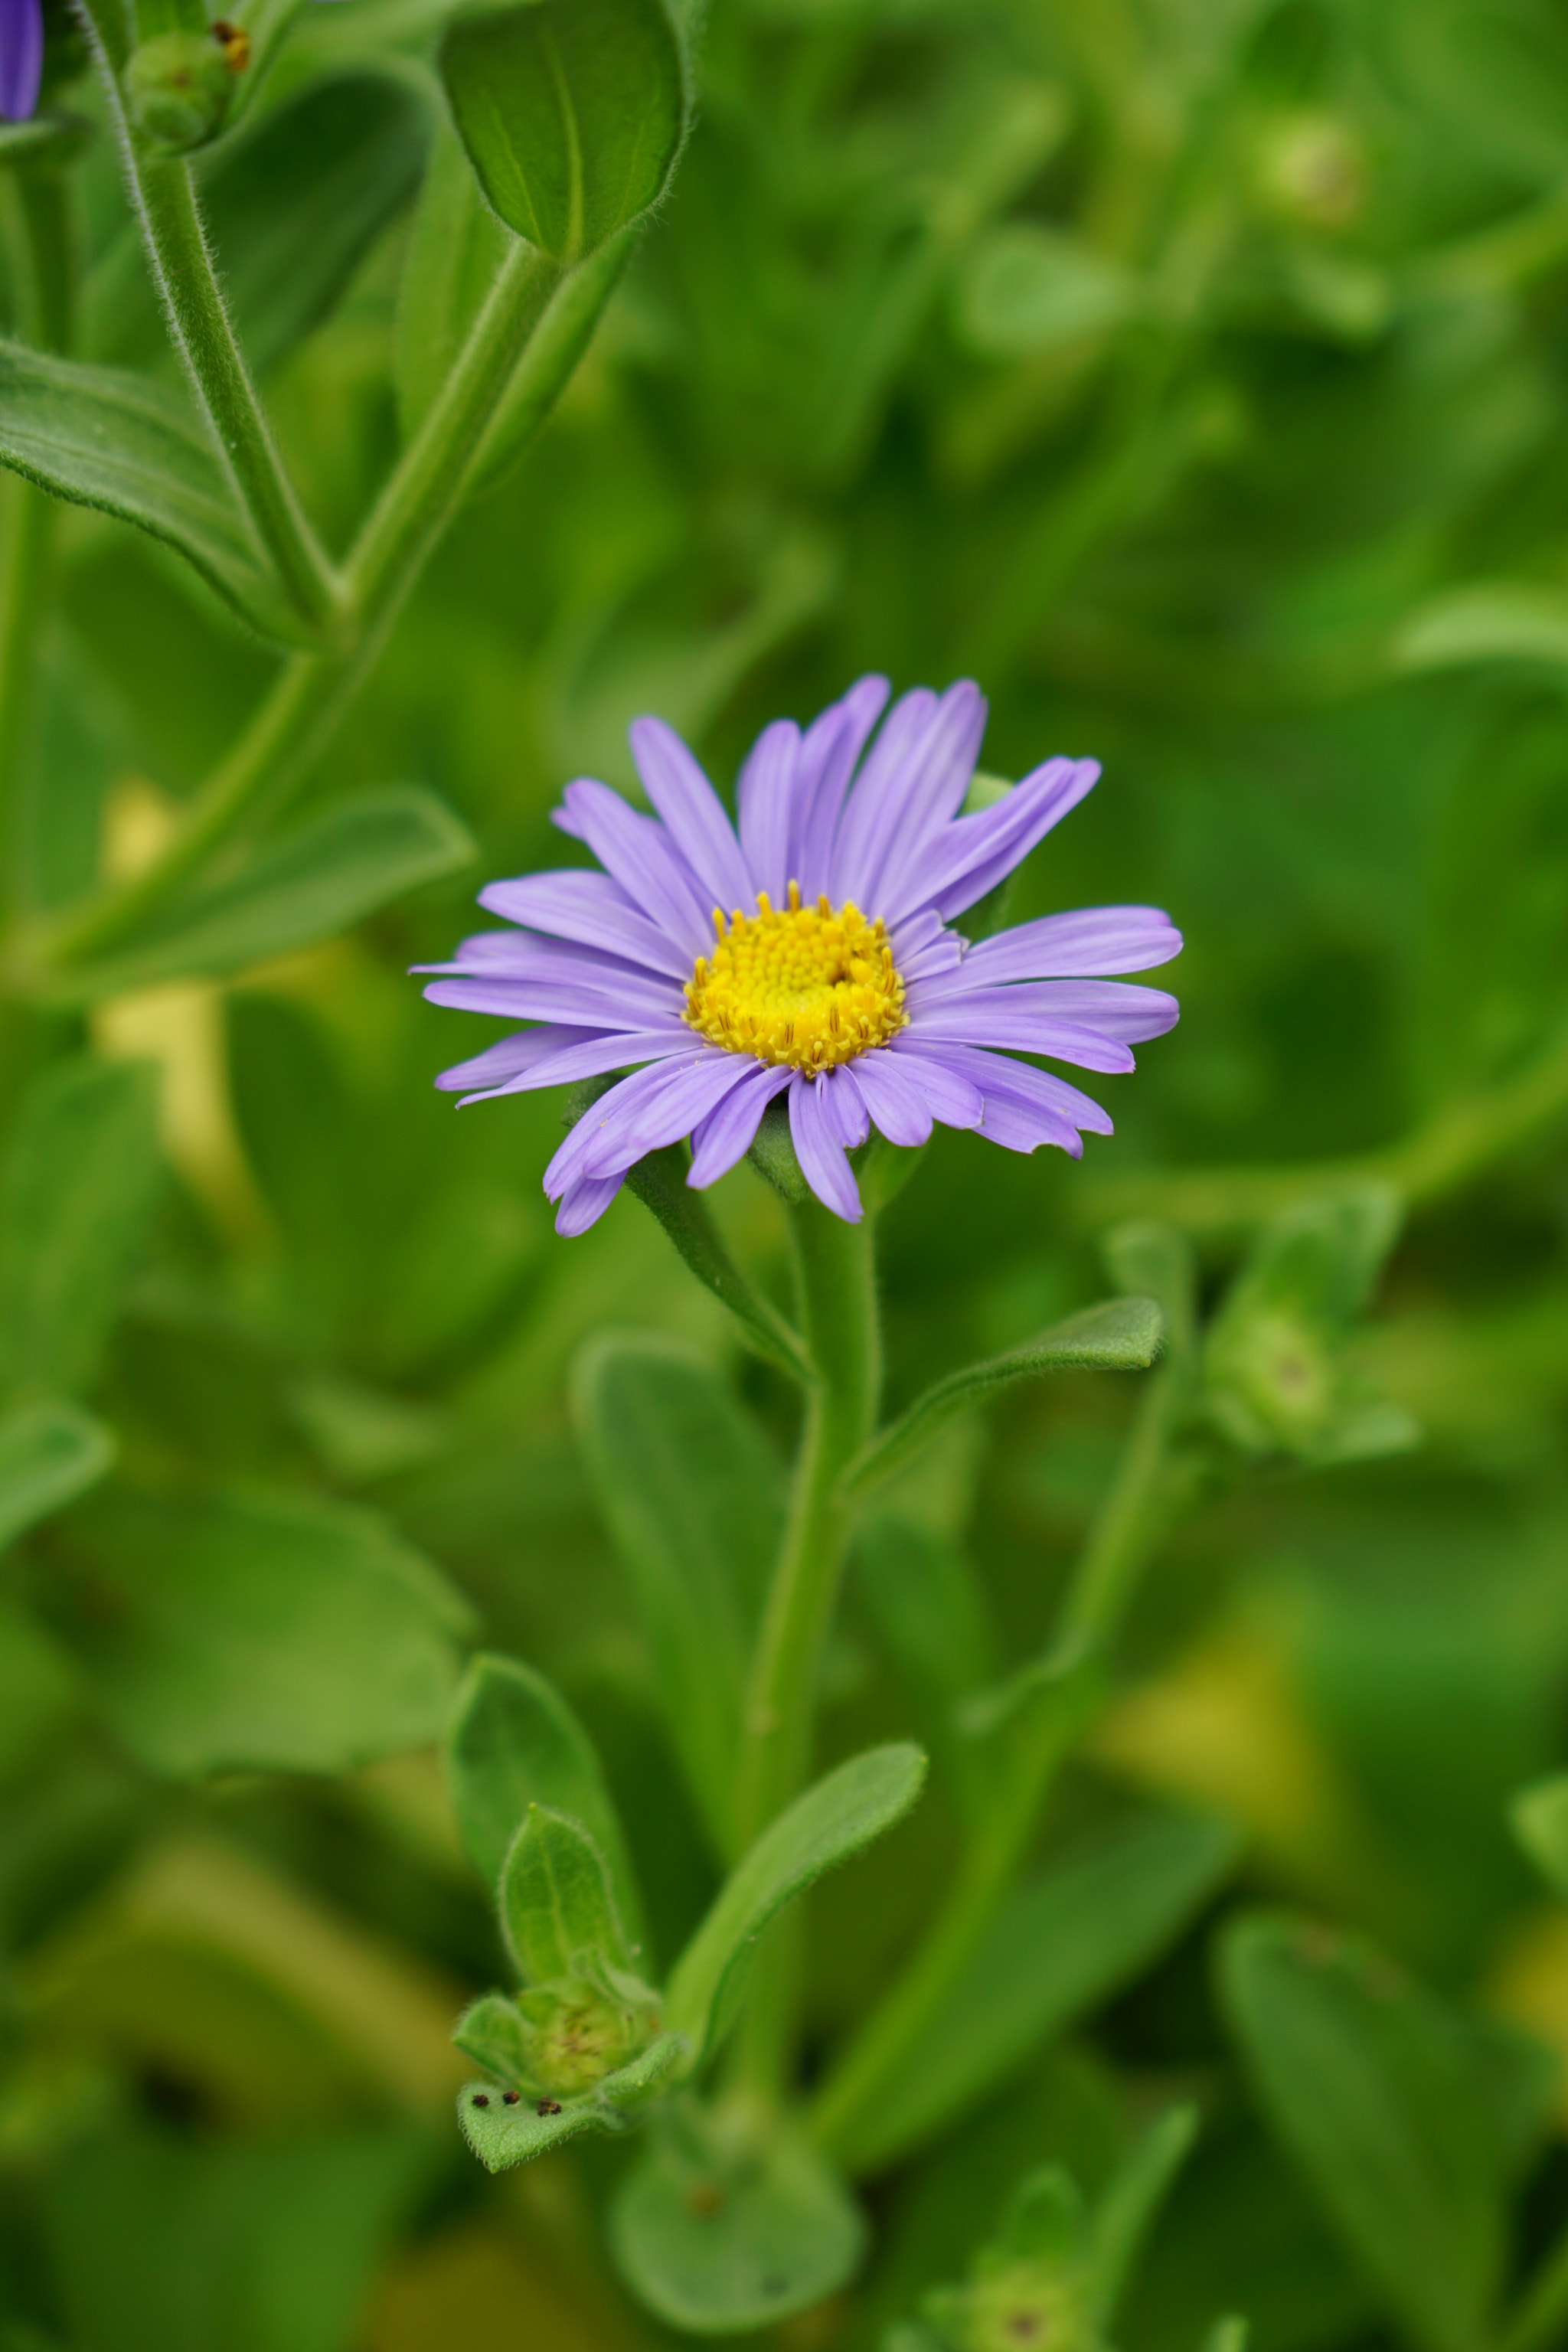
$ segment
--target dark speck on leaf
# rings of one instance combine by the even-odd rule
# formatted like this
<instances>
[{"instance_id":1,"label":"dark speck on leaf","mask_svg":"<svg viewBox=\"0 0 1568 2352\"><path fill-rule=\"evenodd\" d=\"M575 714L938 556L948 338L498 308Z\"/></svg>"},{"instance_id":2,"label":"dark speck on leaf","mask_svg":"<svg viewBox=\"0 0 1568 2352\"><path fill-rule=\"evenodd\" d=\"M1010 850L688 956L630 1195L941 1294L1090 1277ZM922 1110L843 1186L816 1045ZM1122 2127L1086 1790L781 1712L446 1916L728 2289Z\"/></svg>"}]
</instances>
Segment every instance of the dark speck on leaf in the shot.
<instances>
[{"instance_id":1,"label":"dark speck on leaf","mask_svg":"<svg viewBox=\"0 0 1568 2352\"><path fill-rule=\"evenodd\" d=\"M507 2091L502 2094L502 2104L510 2106L519 2103L520 2094L515 2091Z\"/></svg>"},{"instance_id":2,"label":"dark speck on leaf","mask_svg":"<svg viewBox=\"0 0 1568 2352\"><path fill-rule=\"evenodd\" d=\"M541 2117L559 2115L562 2111L561 2103L548 2098L542 2098L537 2104L536 2112Z\"/></svg>"},{"instance_id":3,"label":"dark speck on leaf","mask_svg":"<svg viewBox=\"0 0 1568 2352\"><path fill-rule=\"evenodd\" d=\"M488 2107L489 2101L488 2095L481 2093L473 2095L471 2102L472 2105L479 2108Z\"/></svg>"}]
</instances>

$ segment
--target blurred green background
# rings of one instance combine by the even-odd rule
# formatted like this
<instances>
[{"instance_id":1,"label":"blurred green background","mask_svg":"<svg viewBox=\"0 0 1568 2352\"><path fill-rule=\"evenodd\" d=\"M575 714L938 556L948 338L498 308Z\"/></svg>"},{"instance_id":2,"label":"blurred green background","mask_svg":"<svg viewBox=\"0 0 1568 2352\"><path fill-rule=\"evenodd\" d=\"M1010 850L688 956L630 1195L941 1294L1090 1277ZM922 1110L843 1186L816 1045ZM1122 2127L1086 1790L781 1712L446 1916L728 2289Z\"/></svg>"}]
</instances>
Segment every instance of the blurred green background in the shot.
<instances>
[{"instance_id":1,"label":"blurred green background","mask_svg":"<svg viewBox=\"0 0 1568 2352\"><path fill-rule=\"evenodd\" d=\"M482 879L561 861L546 812L583 772L630 785L625 727L653 709L684 730L725 788L758 728L805 718L868 667L900 688L972 674L992 699L987 769L1013 778L1050 753L1094 754L1105 779L1029 862L1016 913L1116 900L1166 906L1185 933L1182 1026L1102 1094L1118 1123L1079 1167L941 1132L881 1233L892 1401L1105 1291L1097 1235L1129 1213L1186 1224L1216 1288L1259 1210L1311 1196L1322 1161L1394 1180L1410 1199L1374 1316L1353 1343L1378 1391L1421 1423L1416 1449L1383 1463L1279 1465L1226 1488L1167 1548L1131 1633L1128 1682L1043 1837L1058 1840L1131 1787L1217 1806L1247 1832L1237 1882L1143 1979L873 2195L877 2257L859 2296L792 2325L794 2352L868 2345L932 2278L952 2275L1019 2170L1058 2154L1102 2178L1126 2117L1173 2089L1206 2107L1201 2151L1162 2226L1123 2329L1124 2352L1177 2352L1222 2308L1248 2313L1258 2352L1386 2341L1375 2296L1258 2116L1216 2012L1207 1956L1216 1917L1242 1896L1283 1895L1363 1929L1456 1999L1528 2025L1568 2053L1568 1919L1542 1896L1507 1832L1508 1794L1564 1755L1568 1691L1568 13L1556 0L714 0L700 44L700 116L672 192L574 386L521 465L468 507L402 619L311 794L416 781L459 809L482 846L467 871L340 940L244 976L109 1002L89 1020L12 1003L0 1013L0 1097L13 1138L68 1124L78 1052L158 1070L127 1078L100 1235L64 1369L29 1361L26 1270L6 1273L14 1395L62 1385L120 1433L113 1478L6 1558L0 1574L0 2294L15 2345L79 2352L439 2352L460 2339L630 2352L658 2335L606 2277L594 2216L621 2157L607 2144L489 2181L458 2145L447 2036L465 1994L500 1969L483 1894L458 1853L428 1743L476 1631L559 1680L602 1742L667 1956L714 1883L673 1760L623 1578L569 1429L568 1368L606 1321L679 1334L731 1364L783 1448L791 1412L629 1194L572 1244L552 1233L539 1174L560 1133L560 1101L525 1097L461 1113L430 1087L494 1024L435 1011L405 975L470 927ZM314 219L216 224L291 464L334 543L342 543L399 440L395 359L412 205L437 104L430 0L353 0L310 12L268 88L275 119L315 78L341 83L354 171ZM15 820L17 889L48 906L154 843L266 683L270 660L171 559L121 526L73 512L59 544L40 710ZM919 1507L983 1571L1007 1656L1037 1643L1113 1460L1134 1384L1064 1380L1016 1394L929 1471ZM929 1916L953 1848L942 1796L814 1904L814 2047L826 2047ZM106 138L83 163L88 356L149 360L156 331ZM825 1751L910 1727L867 1595L854 1581L832 1661ZM782 1281L781 1213L749 1167L713 1197L736 1250ZM1550 2116L1521 2176L1517 2258L1539 2244L1568 2191Z\"/></svg>"}]
</instances>

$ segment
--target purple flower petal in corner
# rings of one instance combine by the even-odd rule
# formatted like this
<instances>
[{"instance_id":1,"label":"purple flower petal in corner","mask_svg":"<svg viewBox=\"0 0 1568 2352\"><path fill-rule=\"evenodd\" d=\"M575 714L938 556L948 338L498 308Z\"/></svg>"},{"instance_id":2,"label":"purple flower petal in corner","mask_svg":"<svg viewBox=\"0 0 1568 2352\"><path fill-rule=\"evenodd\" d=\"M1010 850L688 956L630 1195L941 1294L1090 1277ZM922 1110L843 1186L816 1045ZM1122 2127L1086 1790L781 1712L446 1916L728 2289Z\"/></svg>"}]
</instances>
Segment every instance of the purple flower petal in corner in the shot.
<instances>
[{"instance_id":1,"label":"purple flower petal in corner","mask_svg":"<svg viewBox=\"0 0 1568 2352\"><path fill-rule=\"evenodd\" d=\"M41 0L0 0L0 119L14 122L30 120L37 109L43 67L44 36Z\"/></svg>"}]
</instances>

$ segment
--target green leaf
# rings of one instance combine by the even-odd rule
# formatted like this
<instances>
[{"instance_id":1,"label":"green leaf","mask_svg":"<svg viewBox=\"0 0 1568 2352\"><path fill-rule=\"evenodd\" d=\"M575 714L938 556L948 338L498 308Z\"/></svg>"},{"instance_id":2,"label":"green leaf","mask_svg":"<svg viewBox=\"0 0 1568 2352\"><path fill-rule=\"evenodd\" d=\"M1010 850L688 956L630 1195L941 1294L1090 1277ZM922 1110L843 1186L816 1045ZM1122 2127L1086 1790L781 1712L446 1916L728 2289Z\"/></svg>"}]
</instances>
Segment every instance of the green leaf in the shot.
<instances>
[{"instance_id":1,"label":"green leaf","mask_svg":"<svg viewBox=\"0 0 1568 2352\"><path fill-rule=\"evenodd\" d=\"M91 140L94 126L84 117L63 111L43 109L24 121L0 121L0 168L41 160L56 164L70 160Z\"/></svg>"},{"instance_id":2,"label":"green leaf","mask_svg":"<svg viewBox=\"0 0 1568 2352\"><path fill-rule=\"evenodd\" d=\"M71 1524L73 1551L57 1571L62 1600L79 1604L58 1614L55 1628L79 1661L107 1717L130 1751L151 1770L181 1778L232 1769L331 1773L426 1744L439 1735L458 1675L454 1638L470 1631L468 1605L426 1560L402 1544L378 1515L302 1495L164 1503L118 1493L84 1505Z\"/></svg>"},{"instance_id":3,"label":"green leaf","mask_svg":"<svg viewBox=\"0 0 1568 2352\"><path fill-rule=\"evenodd\" d=\"M445 1736L443 1756L447 1788L463 1841L488 1887L496 1888L515 1832L532 1803L580 1821L602 1853L610 1872L618 1914L635 1948L643 1941L642 1907L624 1837L594 1748L574 1712L544 1676L513 1660L482 1653L470 1662Z\"/></svg>"},{"instance_id":4,"label":"green leaf","mask_svg":"<svg viewBox=\"0 0 1568 2352\"><path fill-rule=\"evenodd\" d=\"M196 974L210 976L229 972L334 936L412 888L457 870L473 859L476 846L462 822L435 795L416 786L353 793L275 841L264 843L234 876L177 901L140 933L127 951L106 963L71 972L55 985L62 995L95 995Z\"/></svg>"},{"instance_id":5,"label":"green leaf","mask_svg":"<svg viewBox=\"0 0 1568 2352\"><path fill-rule=\"evenodd\" d=\"M384 2116L352 2129L281 2137L204 2138L122 2126L75 2137L47 2179L44 2219L61 2318L78 2352L205 2352L209 2347L243 2345L246 2352L337 2352L355 2339L374 2283L437 2174L442 2157L427 2123Z\"/></svg>"},{"instance_id":6,"label":"green leaf","mask_svg":"<svg viewBox=\"0 0 1568 2352\"><path fill-rule=\"evenodd\" d=\"M538 1984L571 1975L580 1956L596 1953L618 1968L626 1968L630 1957L616 1909L607 1867L598 1847L580 1823L531 1802L503 1864L499 1890L500 1921L510 1951L525 1983Z\"/></svg>"},{"instance_id":7,"label":"green leaf","mask_svg":"<svg viewBox=\"0 0 1568 2352\"><path fill-rule=\"evenodd\" d=\"M608 2219L611 2252L625 2281L655 2315L672 2327L703 2335L755 2329L816 2304L847 2284L858 2265L865 2241L865 2221L838 2178L798 2132L722 2112L708 2116L684 2102L662 2122L652 2146L617 2193Z\"/></svg>"},{"instance_id":8,"label":"green leaf","mask_svg":"<svg viewBox=\"0 0 1568 2352\"><path fill-rule=\"evenodd\" d=\"M1151 1220L1131 1222L1114 1228L1103 1237L1102 1252L1108 1270L1122 1296L1141 1295L1153 1297L1163 1318L1164 1353L1183 1367L1188 1363L1195 1348L1197 1316L1197 1267L1191 1240L1177 1228Z\"/></svg>"},{"instance_id":9,"label":"green leaf","mask_svg":"<svg viewBox=\"0 0 1568 2352\"><path fill-rule=\"evenodd\" d=\"M1390 646L1390 663L1398 671L1425 671L1494 662L1526 663L1561 668L1568 665L1568 593L1544 583L1502 581L1471 583L1445 590L1411 613L1396 633Z\"/></svg>"},{"instance_id":10,"label":"green leaf","mask_svg":"<svg viewBox=\"0 0 1568 2352\"><path fill-rule=\"evenodd\" d=\"M84 1055L56 1064L37 1080L22 1105L12 1140L0 1213L0 1381L12 1395L60 1395L85 1391L95 1381L128 1274L154 1206L159 1181L156 1073L144 1064L110 1064Z\"/></svg>"},{"instance_id":11,"label":"green leaf","mask_svg":"<svg viewBox=\"0 0 1568 2352\"><path fill-rule=\"evenodd\" d=\"M504 2084L527 2084L531 2077L531 2042L527 2025L514 2001L493 1990L476 1999L463 2013L450 2036L456 2046Z\"/></svg>"},{"instance_id":12,"label":"green leaf","mask_svg":"<svg viewBox=\"0 0 1568 2352\"><path fill-rule=\"evenodd\" d=\"M1199 2116L1193 2105L1179 2105L1165 2111L1136 2142L1095 2208L1090 2232L1090 2264L1097 2310L1107 2325L1117 2310L1144 2239L1195 2138Z\"/></svg>"},{"instance_id":13,"label":"green leaf","mask_svg":"<svg viewBox=\"0 0 1568 2352\"><path fill-rule=\"evenodd\" d=\"M72 1405L45 1403L23 1409L0 1420L0 1549L34 1524L64 1506L102 1476L113 1462L115 1448L111 1433L89 1416Z\"/></svg>"},{"instance_id":14,"label":"green leaf","mask_svg":"<svg viewBox=\"0 0 1568 2352\"><path fill-rule=\"evenodd\" d=\"M668 183L684 133L687 106L683 60L676 33L660 0L531 0L531 5L468 14L447 26L437 58L455 122L487 200L501 221L557 261L574 263L655 205Z\"/></svg>"},{"instance_id":15,"label":"green leaf","mask_svg":"<svg viewBox=\"0 0 1568 2352\"><path fill-rule=\"evenodd\" d=\"M780 1095L767 1104L746 1157L774 1190L790 1206L801 1206L815 1198L800 1167L790 1131L787 1098Z\"/></svg>"},{"instance_id":16,"label":"green leaf","mask_svg":"<svg viewBox=\"0 0 1568 2352\"><path fill-rule=\"evenodd\" d=\"M858 1590L868 1604L878 1633L911 1707L914 1727L971 1819L982 1814L992 1782L989 1758L974 1740L959 1734L954 1718L958 1702L988 1682L995 1673L995 1641L980 1581L963 1551L907 1517L886 1511L872 1517L858 1536L855 1562Z\"/></svg>"},{"instance_id":17,"label":"green leaf","mask_svg":"<svg viewBox=\"0 0 1568 2352\"><path fill-rule=\"evenodd\" d=\"M215 446L183 396L130 372L87 365L0 340L0 462L55 495L131 522L181 553L224 600L259 633L285 643L300 643L300 629L253 540Z\"/></svg>"},{"instance_id":18,"label":"green leaf","mask_svg":"<svg viewBox=\"0 0 1568 2352\"><path fill-rule=\"evenodd\" d=\"M1504 2200L1500 2162L1469 2045L1459 2024L1438 2001L1368 1946L1303 1920L1267 1915L1246 1917L1230 1927L1220 1948L1220 1985L1226 2010L1273 2128L1310 2179L1324 2210L1394 2316L1428 2352L1475 2352L1498 2286L1504 2251Z\"/></svg>"},{"instance_id":19,"label":"green leaf","mask_svg":"<svg viewBox=\"0 0 1568 2352\"><path fill-rule=\"evenodd\" d=\"M1008 357L1050 351L1099 335L1126 320L1139 305L1137 281L1076 238L1036 222L1016 221L999 224L983 232L971 247L959 285L957 315L961 331L972 349L988 357Z\"/></svg>"},{"instance_id":20,"label":"green leaf","mask_svg":"<svg viewBox=\"0 0 1568 2352\"><path fill-rule=\"evenodd\" d=\"M931 1386L901 1417L870 1441L845 1475L850 1492L864 1492L891 1474L956 1413L969 1409L990 1391L1021 1379L1062 1370L1142 1370L1153 1363L1161 1344L1163 1319L1154 1299L1137 1297L1108 1302L1075 1315L1035 1339L999 1356L963 1369Z\"/></svg>"},{"instance_id":21,"label":"green leaf","mask_svg":"<svg viewBox=\"0 0 1568 2352\"><path fill-rule=\"evenodd\" d=\"M405 442L411 440L441 389L513 238L484 202L459 139L445 122L435 136L415 216L400 288L395 362L398 419Z\"/></svg>"},{"instance_id":22,"label":"green leaf","mask_svg":"<svg viewBox=\"0 0 1568 2352\"><path fill-rule=\"evenodd\" d=\"M1515 1793L1508 1807L1510 1825L1519 1844L1557 1895L1568 1897L1568 1774L1559 1774L1531 1784Z\"/></svg>"},{"instance_id":23,"label":"green leaf","mask_svg":"<svg viewBox=\"0 0 1568 2352\"><path fill-rule=\"evenodd\" d=\"M1239 1842L1228 1825L1210 1816L1148 1810L1037 1870L1010 1894L980 1948L938 2012L901 2077L838 2152L855 2173L877 2171L933 2137L956 2116L1014 2074L1034 2047L1093 2013L1173 1944L1236 1864Z\"/></svg>"},{"instance_id":24,"label":"green leaf","mask_svg":"<svg viewBox=\"0 0 1568 2352\"><path fill-rule=\"evenodd\" d=\"M689 2072L718 2044L733 2016L758 1937L781 1908L827 1870L848 1859L893 1825L913 1804L924 1782L927 1759L910 1743L892 1743L853 1758L814 1785L763 1832L731 1876L670 1976L667 2012L669 2025L690 2039Z\"/></svg>"},{"instance_id":25,"label":"green leaf","mask_svg":"<svg viewBox=\"0 0 1568 2352\"><path fill-rule=\"evenodd\" d=\"M532 2101L525 2097L509 2106L489 2082L467 2084L457 2103L459 2124L472 2151L492 2174L502 2171L547 2151L587 2128L618 2133L665 2087L685 2048L681 2036L666 2032L626 2066L605 2078L593 2091L573 2099Z\"/></svg>"},{"instance_id":26,"label":"green leaf","mask_svg":"<svg viewBox=\"0 0 1568 2352\"><path fill-rule=\"evenodd\" d=\"M591 1342L577 1361L571 1391L574 1423L597 1504L633 1584L672 1742L696 1801L721 1853L732 1851L734 1769L750 1637L784 1522L778 1469L760 1433L710 1368L690 1350L659 1338L612 1334Z\"/></svg>"}]
</instances>

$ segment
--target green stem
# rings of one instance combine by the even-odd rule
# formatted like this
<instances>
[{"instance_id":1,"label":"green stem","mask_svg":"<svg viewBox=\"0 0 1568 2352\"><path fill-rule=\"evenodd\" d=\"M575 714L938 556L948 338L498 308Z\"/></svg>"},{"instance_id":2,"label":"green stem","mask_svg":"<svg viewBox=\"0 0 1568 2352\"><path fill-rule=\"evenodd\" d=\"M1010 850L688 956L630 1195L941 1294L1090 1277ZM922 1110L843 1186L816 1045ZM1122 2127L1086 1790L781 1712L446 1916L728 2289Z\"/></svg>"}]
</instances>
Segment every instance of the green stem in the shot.
<instances>
[{"instance_id":1,"label":"green stem","mask_svg":"<svg viewBox=\"0 0 1568 2352\"><path fill-rule=\"evenodd\" d=\"M800 1293L803 1333L817 1378L807 1402L788 1520L758 1637L745 1706L737 1782L737 1843L742 1851L798 1790L809 1765L811 1731L822 1653L835 1604L851 1525L851 1507L840 1490L841 1474L872 1433L881 1391L880 1342L870 1223L851 1227L810 1198L790 1211Z\"/></svg>"},{"instance_id":2,"label":"green stem","mask_svg":"<svg viewBox=\"0 0 1568 2352\"><path fill-rule=\"evenodd\" d=\"M1568 2231L1566 2228L1541 2263L1516 2311L1499 2333L1497 2352L1544 2352L1568 2336Z\"/></svg>"},{"instance_id":3,"label":"green stem","mask_svg":"<svg viewBox=\"0 0 1568 2352\"><path fill-rule=\"evenodd\" d=\"M901 1976L843 2054L816 2102L811 2123L818 2140L852 2166L889 2089L910 2063L973 1957L1032 1840L1043 1797L1079 1733L1073 1711L1055 1708L1028 1720L1015 1736L1006 1768L965 1851L942 1910ZM1185 1375L1172 1362L1151 1376L1113 1484L1089 1537L1061 1612L1055 1647L1087 1640L1102 1646L1113 1634L1169 1518L1168 1444L1185 1399Z\"/></svg>"},{"instance_id":4,"label":"green stem","mask_svg":"<svg viewBox=\"0 0 1568 2352\"><path fill-rule=\"evenodd\" d=\"M881 1350L870 1221L850 1227L809 1197L790 1207L803 1333L816 1379L808 1390L787 1522L759 1632L745 1704L737 1778L734 1844L741 1853L798 1791L810 1769L813 1726L823 1653L833 1617L855 1509L843 1489L842 1475L875 1426L881 1385ZM786 1919L770 1935L756 1965L732 2067L734 2079L754 2096L776 2102L787 2077L798 1972L799 1922Z\"/></svg>"},{"instance_id":5,"label":"green stem","mask_svg":"<svg viewBox=\"0 0 1568 2352\"><path fill-rule=\"evenodd\" d=\"M1526 1146L1538 1135L1568 1119L1568 1031L1563 1032L1517 1076L1459 1097L1400 1142L1364 1155L1275 1168L1197 1170L1111 1180L1095 1186L1089 1205L1096 1223L1152 1215L1195 1234L1225 1235L1247 1231L1309 1195L1331 1193L1373 1181L1389 1182L1411 1205L1422 1205L1453 1194Z\"/></svg>"},{"instance_id":6,"label":"green stem","mask_svg":"<svg viewBox=\"0 0 1568 2352\"><path fill-rule=\"evenodd\" d=\"M0 803L5 835L5 870L11 886L10 856L54 525L54 500L18 478L9 484L9 526L0 563ZM68 182L48 166L15 170L5 175L5 239L16 301L17 328L24 340L42 349L67 353L74 343L77 254Z\"/></svg>"},{"instance_id":7,"label":"green stem","mask_svg":"<svg viewBox=\"0 0 1568 2352\"><path fill-rule=\"evenodd\" d=\"M289 657L244 733L201 791L162 856L141 875L54 926L38 950L46 962L69 966L103 954L131 936L265 803L274 813L303 780L372 665L423 564L460 501L466 478L503 395L535 425L543 420L577 363L629 257L636 232L623 232L562 282L531 338L538 257L521 242L510 248L447 383L374 509L345 568L360 617L353 642L335 652Z\"/></svg>"},{"instance_id":8,"label":"green stem","mask_svg":"<svg viewBox=\"0 0 1568 2352\"><path fill-rule=\"evenodd\" d=\"M137 141L126 115L120 81L129 52L127 19L114 0L84 0L83 14L95 50L107 106L121 153L124 180L173 336L242 505L292 602L310 625L328 634L342 618L342 591L295 496L233 330L201 220L189 165L183 159L153 157Z\"/></svg>"},{"instance_id":9,"label":"green stem","mask_svg":"<svg viewBox=\"0 0 1568 2352\"><path fill-rule=\"evenodd\" d=\"M152 267L175 343L212 427L237 493L293 604L312 626L329 635L342 623L344 594L297 499L238 344L218 285L188 165L180 159L153 159L140 153L128 132L121 142L127 174Z\"/></svg>"}]
</instances>

